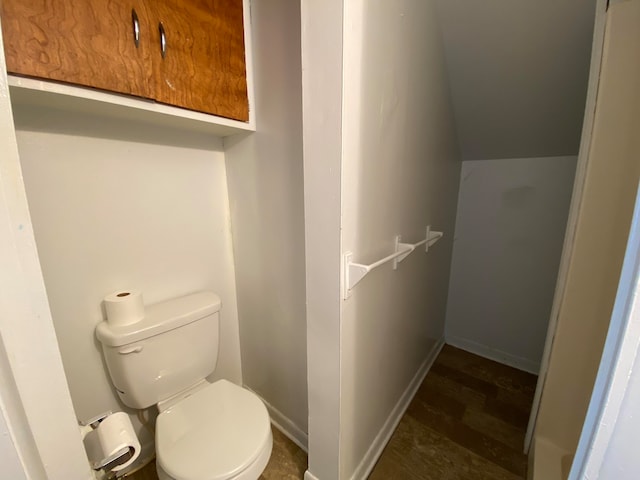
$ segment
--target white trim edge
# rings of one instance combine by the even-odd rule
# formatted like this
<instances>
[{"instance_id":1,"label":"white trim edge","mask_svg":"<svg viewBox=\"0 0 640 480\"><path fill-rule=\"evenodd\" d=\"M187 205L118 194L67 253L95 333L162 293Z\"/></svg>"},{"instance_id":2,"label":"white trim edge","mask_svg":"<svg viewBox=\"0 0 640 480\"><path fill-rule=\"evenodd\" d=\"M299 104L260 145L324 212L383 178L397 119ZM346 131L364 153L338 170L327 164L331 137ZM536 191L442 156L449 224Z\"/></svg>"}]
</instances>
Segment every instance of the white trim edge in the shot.
<instances>
[{"instance_id":1,"label":"white trim edge","mask_svg":"<svg viewBox=\"0 0 640 480\"><path fill-rule=\"evenodd\" d=\"M603 53L607 0L596 0L594 26L587 96L576 171L566 231L553 300L541 362L538 380L524 442L524 452L529 453L536 424L550 359L552 349L565 290L568 271L573 251L578 216L581 206L584 187L589 160L588 156L595 116L595 111Z\"/></svg>"},{"instance_id":2,"label":"white trim edge","mask_svg":"<svg viewBox=\"0 0 640 480\"><path fill-rule=\"evenodd\" d=\"M367 478L370 474L383 451L397 427L419 388L445 343L444 338L441 338L430 351L406 389L396 404L366 453L360 463L351 476L351 480L358 480ZM312 480L316 477L311 476L307 477L305 473L305 480Z\"/></svg>"},{"instance_id":3,"label":"white trim edge","mask_svg":"<svg viewBox=\"0 0 640 480\"><path fill-rule=\"evenodd\" d=\"M640 350L640 188L637 194L632 224L609 328L603 351L602 358L572 467L569 478L571 480L602 478L601 471L606 462L615 462L619 465L624 459L628 465L620 466L620 478L635 478L634 473L629 467L634 458L633 450L619 453L617 457L608 449L616 433L622 437L617 431L617 423L628 421L633 417L633 403L628 399L634 382L639 374L634 370Z\"/></svg>"},{"instance_id":4,"label":"white trim edge","mask_svg":"<svg viewBox=\"0 0 640 480\"><path fill-rule=\"evenodd\" d=\"M447 336L446 343L452 346L511 367L531 373L537 376L541 365L537 362L521 357L469 340L463 338Z\"/></svg>"},{"instance_id":5,"label":"white trim edge","mask_svg":"<svg viewBox=\"0 0 640 480\"><path fill-rule=\"evenodd\" d=\"M304 480L320 480L316 477L311 473L307 470L304 475Z\"/></svg>"}]
</instances>

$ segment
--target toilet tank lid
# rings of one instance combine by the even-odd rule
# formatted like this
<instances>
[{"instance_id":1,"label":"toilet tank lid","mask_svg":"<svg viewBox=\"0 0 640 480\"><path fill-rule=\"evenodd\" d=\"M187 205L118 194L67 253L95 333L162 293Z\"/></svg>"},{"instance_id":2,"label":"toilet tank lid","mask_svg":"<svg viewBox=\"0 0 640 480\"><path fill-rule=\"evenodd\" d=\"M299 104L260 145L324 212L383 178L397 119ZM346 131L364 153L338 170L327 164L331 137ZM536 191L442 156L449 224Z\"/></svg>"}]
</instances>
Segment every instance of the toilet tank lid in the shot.
<instances>
[{"instance_id":1,"label":"toilet tank lid","mask_svg":"<svg viewBox=\"0 0 640 480\"><path fill-rule=\"evenodd\" d=\"M125 345L151 337L185 325L215 313L219 311L221 306L220 298L214 293L204 291L158 303L145 307L145 315L143 319L130 325L118 326L110 325L107 321L100 322L96 328L96 335L99 341L104 345L115 347Z\"/></svg>"}]
</instances>

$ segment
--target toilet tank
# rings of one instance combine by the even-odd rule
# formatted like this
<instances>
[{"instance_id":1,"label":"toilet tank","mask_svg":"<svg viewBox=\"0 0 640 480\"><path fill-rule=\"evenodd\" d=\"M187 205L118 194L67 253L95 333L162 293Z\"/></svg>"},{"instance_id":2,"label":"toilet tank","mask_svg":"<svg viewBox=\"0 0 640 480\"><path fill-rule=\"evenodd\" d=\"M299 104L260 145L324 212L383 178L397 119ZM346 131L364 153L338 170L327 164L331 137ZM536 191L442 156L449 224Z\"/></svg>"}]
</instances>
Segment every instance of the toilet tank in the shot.
<instances>
[{"instance_id":1,"label":"toilet tank","mask_svg":"<svg viewBox=\"0 0 640 480\"><path fill-rule=\"evenodd\" d=\"M129 407L143 409L156 404L194 385L214 371L218 355L220 298L211 292L200 292L145 307L145 317L137 323L124 326L113 326L103 321L96 327L96 336L102 344L104 356L111 379L122 401Z\"/></svg>"}]
</instances>

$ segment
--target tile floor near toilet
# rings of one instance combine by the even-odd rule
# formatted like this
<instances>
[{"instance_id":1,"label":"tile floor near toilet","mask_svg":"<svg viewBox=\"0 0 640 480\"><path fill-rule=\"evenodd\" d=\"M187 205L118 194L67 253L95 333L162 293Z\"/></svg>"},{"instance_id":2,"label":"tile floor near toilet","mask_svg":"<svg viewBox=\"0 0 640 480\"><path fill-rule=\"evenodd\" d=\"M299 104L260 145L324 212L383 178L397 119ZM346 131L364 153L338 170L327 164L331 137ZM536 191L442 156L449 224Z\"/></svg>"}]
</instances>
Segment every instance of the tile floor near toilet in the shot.
<instances>
[{"instance_id":1,"label":"tile floor near toilet","mask_svg":"<svg viewBox=\"0 0 640 480\"><path fill-rule=\"evenodd\" d=\"M527 457L522 453L529 412L536 384L535 376L449 346L445 346L428 374L369 478L373 480L515 480L526 479ZM261 480L302 480L307 464L306 454L279 431L273 428L274 440L273 453ZM127 478L131 480L157 480L154 463Z\"/></svg>"}]
</instances>

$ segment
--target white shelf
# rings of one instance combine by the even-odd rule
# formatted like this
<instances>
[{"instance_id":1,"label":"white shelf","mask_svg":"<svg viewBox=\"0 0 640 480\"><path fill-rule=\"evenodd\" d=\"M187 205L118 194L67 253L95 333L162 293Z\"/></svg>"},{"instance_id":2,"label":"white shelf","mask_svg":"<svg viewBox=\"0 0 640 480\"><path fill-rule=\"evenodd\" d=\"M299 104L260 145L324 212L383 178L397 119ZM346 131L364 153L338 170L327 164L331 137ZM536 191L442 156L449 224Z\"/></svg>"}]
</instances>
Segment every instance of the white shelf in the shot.
<instances>
[{"instance_id":1,"label":"white shelf","mask_svg":"<svg viewBox=\"0 0 640 480\"><path fill-rule=\"evenodd\" d=\"M100 116L115 119L126 119L159 126L209 133L221 137L255 131L254 115L250 111L250 122L243 122L157 103L153 101L140 98L55 82L8 75L12 105L14 109L22 107L55 109L61 111L75 112Z\"/></svg>"}]
</instances>

